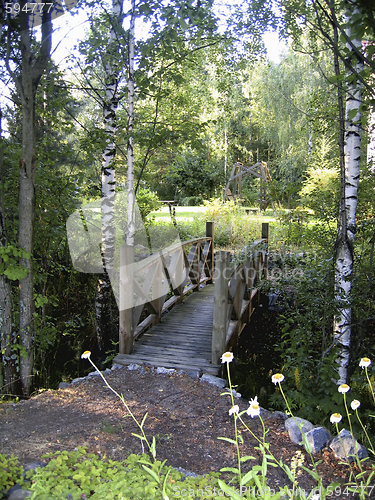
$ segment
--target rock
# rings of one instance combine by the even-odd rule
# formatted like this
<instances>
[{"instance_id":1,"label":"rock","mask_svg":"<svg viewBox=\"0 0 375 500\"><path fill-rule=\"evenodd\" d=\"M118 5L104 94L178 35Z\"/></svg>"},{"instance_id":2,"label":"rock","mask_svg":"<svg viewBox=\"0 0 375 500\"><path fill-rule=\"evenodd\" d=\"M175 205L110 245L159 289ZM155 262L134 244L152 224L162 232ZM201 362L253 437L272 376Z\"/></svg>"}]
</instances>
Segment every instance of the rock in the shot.
<instances>
[{"instance_id":1,"label":"rock","mask_svg":"<svg viewBox=\"0 0 375 500\"><path fill-rule=\"evenodd\" d=\"M242 396L240 392L239 394L236 390L232 389L233 397L236 398L241 398Z\"/></svg>"},{"instance_id":2,"label":"rock","mask_svg":"<svg viewBox=\"0 0 375 500\"><path fill-rule=\"evenodd\" d=\"M84 377L78 377L80 378L76 378L71 381L71 384L79 383L87 379Z\"/></svg>"},{"instance_id":3,"label":"rock","mask_svg":"<svg viewBox=\"0 0 375 500\"><path fill-rule=\"evenodd\" d=\"M94 370L94 371L89 373L87 376L87 378L90 378L96 376L100 376L100 373L98 371Z\"/></svg>"},{"instance_id":4,"label":"rock","mask_svg":"<svg viewBox=\"0 0 375 500\"><path fill-rule=\"evenodd\" d=\"M24 471L24 475L27 471L34 470L38 468L42 468L46 466L47 464L46 462L38 461L34 461L36 462L31 462L23 466Z\"/></svg>"},{"instance_id":5,"label":"rock","mask_svg":"<svg viewBox=\"0 0 375 500\"><path fill-rule=\"evenodd\" d=\"M287 414L281 411L275 411L273 412L272 413L274 418L279 418L285 421L286 420L289 418Z\"/></svg>"},{"instance_id":6,"label":"rock","mask_svg":"<svg viewBox=\"0 0 375 500\"><path fill-rule=\"evenodd\" d=\"M316 427L306 433L306 438L311 447L311 452L316 453L323 449L327 444L331 438L330 434L328 430L322 427Z\"/></svg>"},{"instance_id":7,"label":"rock","mask_svg":"<svg viewBox=\"0 0 375 500\"><path fill-rule=\"evenodd\" d=\"M140 367L141 369L141 366L137 364L133 364L135 363L128 365L128 370L131 371L135 371L139 369Z\"/></svg>"},{"instance_id":8,"label":"rock","mask_svg":"<svg viewBox=\"0 0 375 500\"><path fill-rule=\"evenodd\" d=\"M70 383L64 382L60 382L59 386L58 384L58 389L64 390L65 389L69 387L70 385Z\"/></svg>"},{"instance_id":9,"label":"rock","mask_svg":"<svg viewBox=\"0 0 375 500\"><path fill-rule=\"evenodd\" d=\"M306 434L306 433L310 431L315 427L310 422L304 419L297 417L292 418L288 418L285 422L285 427L289 434L290 439L296 444L301 444L302 440L302 433Z\"/></svg>"},{"instance_id":10,"label":"rock","mask_svg":"<svg viewBox=\"0 0 375 500\"><path fill-rule=\"evenodd\" d=\"M175 369L172 368L170 369L162 367L157 367L156 369L156 373L159 374L171 374L175 372Z\"/></svg>"},{"instance_id":11,"label":"rock","mask_svg":"<svg viewBox=\"0 0 375 500\"><path fill-rule=\"evenodd\" d=\"M23 489L18 489L14 491L13 491L8 498L8 500L24 500L24 499L29 497L32 495L32 491Z\"/></svg>"},{"instance_id":12,"label":"rock","mask_svg":"<svg viewBox=\"0 0 375 500\"><path fill-rule=\"evenodd\" d=\"M111 370L115 370L124 368L124 365L118 364L117 365L116 363L112 365Z\"/></svg>"},{"instance_id":13,"label":"rock","mask_svg":"<svg viewBox=\"0 0 375 500\"><path fill-rule=\"evenodd\" d=\"M356 454L361 459L368 457L368 453L366 449L361 445L358 442L351 434L347 429L341 429L339 436L336 436L330 443L329 447L335 454L338 458L352 462L356 460Z\"/></svg>"},{"instance_id":14,"label":"rock","mask_svg":"<svg viewBox=\"0 0 375 500\"><path fill-rule=\"evenodd\" d=\"M186 375L193 379L200 378L202 374L201 371L197 370L193 370L189 371L179 370L178 373L178 375Z\"/></svg>"},{"instance_id":15,"label":"rock","mask_svg":"<svg viewBox=\"0 0 375 500\"><path fill-rule=\"evenodd\" d=\"M227 382L223 379L214 376L209 374L203 374L201 378L200 379L201 382L205 382L220 388L224 388L226 386Z\"/></svg>"}]
</instances>

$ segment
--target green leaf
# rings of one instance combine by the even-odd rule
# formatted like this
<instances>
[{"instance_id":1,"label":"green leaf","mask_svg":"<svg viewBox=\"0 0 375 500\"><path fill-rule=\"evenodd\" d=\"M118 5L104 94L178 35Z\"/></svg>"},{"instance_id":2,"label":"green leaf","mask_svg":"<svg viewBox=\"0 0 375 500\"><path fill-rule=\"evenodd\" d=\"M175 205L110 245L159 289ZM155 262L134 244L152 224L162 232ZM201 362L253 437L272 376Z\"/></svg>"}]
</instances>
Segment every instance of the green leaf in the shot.
<instances>
[{"instance_id":1,"label":"green leaf","mask_svg":"<svg viewBox=\"0 0 375 500\"><path fill-rule=\"evenodd\" d=\"M237 445L237 442L234 440L230 438L224 437L218 437L217 439L221 440L226 441L232 444Z\"/></svg>"},{"instance_id":2,"label":"green leaf","mask_svg":"<svg viewBox=\"0 0 375 500\"><path fill-rule=\"evenodd\" d=\"M145 465L142 464L142 466L148 473L149 474L157 481L158 484L159 482L159 478L158 474L155 474L157 473Z\"/></svg>"},{"instance_id":3,"label":"green leaf","mask_svg":"<svg viewBox=\"0 0 375 500\"><path fill-rule=\"evenodd\" d=\"M243 462L245 462L249 460L255 460L256 458L257 457L249 456L243 456L245 457L241 457L240 460L241 464Z\"/></svg>"}]
</instances>

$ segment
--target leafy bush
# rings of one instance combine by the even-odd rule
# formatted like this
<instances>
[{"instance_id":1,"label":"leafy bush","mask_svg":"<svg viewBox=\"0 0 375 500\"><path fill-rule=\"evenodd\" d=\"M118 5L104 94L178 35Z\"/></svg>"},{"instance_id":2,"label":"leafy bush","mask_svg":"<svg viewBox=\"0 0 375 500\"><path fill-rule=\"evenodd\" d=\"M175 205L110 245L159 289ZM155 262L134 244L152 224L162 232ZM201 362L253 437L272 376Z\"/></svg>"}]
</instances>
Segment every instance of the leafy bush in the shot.
<instances>
[{"instance_id":1,"label":"leafy bush","mask_svg":"<svg viewBox=\"0 0 375 500\"><path fill-rule=\"evenodd\" d=\"M81 447L76 451L71 452L65 451L42 457L49 460L46 467L27 472L27 478L31 483L24 486L32 491L31 499L46 500L54 500L58 498L70 498L74 500L80 500L85 497L95 500L126 498L128 500L151 499L161 499L161 493L159 487L159 480L154 480L147 470L153 466L148 455L138 455L132 454L123 462L114 461L110 459L100 459L96 454L87 454L86 449ZM196 489L217 486L217 473L197 478L188 478L184 479L181 473L169 466L163 466L162 462L157 462L157 466L163 469L161 480L167 478L165 492L171 498L179 491L192 488Z\"/></svg>"},{"instance_id":2,"label":"leafy bush","mask_svg":"<svg viewBox=\"0 0 375 500\"><path fill-rule=\"evenodd\" d=\"M180 205L185 206L198 206L202 205L203 201L204 201L202 196L198 195L199 196L193 196L185 197L180 200Z\"/></svg>"},{"instance_id":3,"label":"leafy bush","mask_svg":"<svg viewBox=\"0 0 375 500\"><path fill-rule=\"evenodd\" d=\"M1 491L5 491L9 489L17 483L22 484L23 482L23 467L18 464L18 458L12 455L8 457L4 454L0 454L0 497L1 495Z\"/></svg>"},{"instance_id":4,"label":"leafy bush","mask_svg":"<svg viewBox=\"0 0 375 500\"><path fill-rule=\"evenodd\" d=\"M157 194L146 188L140 188L137 192L136 200L139 208L142 219L145 222L149 214L160 209L161 204Z\"/></svg>"},{"instance_id":5,"label":"leafy bush","mask_svg":"<svg viewBox=\"0 0 375 500\"><path fill-rule=\"evenodd\" d=\"M205 207L205 221L214 221L215 227L214 231L215 235L215 246L237 250L241 248L245 245L259 238L261 223L256 221L244 213L241 207L232 200L224 203L221 199L213 199L204 203Z\"/></svg>"},{"instance_id":6,"label":"leafy bush","mask_svg":"<svg viewBox=\"0 0 375 500\"><path fill-rule=\"evenodd\" d=\"M338 217L338 212L340 193L340 186L339 173L337 168L314 168L307 169L307 178L301 191L300 190L301 201L303 204L314 210L317 216L323 219L329 219L334 220Z\"/></svg>"}]
</instances>

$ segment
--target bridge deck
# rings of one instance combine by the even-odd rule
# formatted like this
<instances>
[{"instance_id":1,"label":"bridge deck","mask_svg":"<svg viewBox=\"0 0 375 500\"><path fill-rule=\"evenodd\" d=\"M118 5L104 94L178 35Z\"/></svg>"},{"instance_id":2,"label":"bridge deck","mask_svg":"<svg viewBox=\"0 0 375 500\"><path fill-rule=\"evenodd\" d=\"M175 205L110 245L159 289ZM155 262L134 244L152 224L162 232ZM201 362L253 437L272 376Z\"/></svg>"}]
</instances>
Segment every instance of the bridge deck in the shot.
<instances>
[{"instance_id":1,"label":"bridge deck","mask_svg":"<svg viewBox=\"0 0 375 500\"><path fill-rule=\"evenodd\" d=\"M176 306L167 314L163 317L161 323L156 324L144 334L134 345L133 353L127 355L119 354L114 358L113 363L127 365L135 363L141 365L145 364L188 371L198 371L209 374L218 375L221 366L211 364L211 349L213 318L214 285L207 285L186 298L183 303Z\"/></svg>"}]
</instances>

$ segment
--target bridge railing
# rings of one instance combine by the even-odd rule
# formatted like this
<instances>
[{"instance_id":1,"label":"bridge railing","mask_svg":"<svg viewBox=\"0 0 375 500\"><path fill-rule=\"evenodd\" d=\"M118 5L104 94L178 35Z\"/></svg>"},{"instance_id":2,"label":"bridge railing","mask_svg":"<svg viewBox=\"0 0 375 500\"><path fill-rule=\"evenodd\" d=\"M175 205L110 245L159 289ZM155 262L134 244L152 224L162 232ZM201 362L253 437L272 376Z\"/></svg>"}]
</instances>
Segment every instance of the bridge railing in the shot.
<instances>
[{"instance_id":1,"label":"bridge railing","mask_svg":"<svg viewBox=\"0 0 375 500\"><path fill-rule=\"evenodd\" d=\"M202 283L213 283L214 227L213 222L206 222L206 236L189 240L182 243L178 242L147 258L138 262L134 262L134 247L122 247L120 253L120 304L119 341L119 354L130 354L133 349L133 341L142 335L146 329L156 323L160 322L162 314L176 304L182 302L184 297L191 291L198 291Z\"/></svg>"},{"instance_id":2,"label":"bridge railing","mask_svg":"<svg viewBox=\"0 0 375 500\"><path fill-rule=\"evenodd\" d=\"M241 263L235 268L230 262L230 252L218 251L215 256L215 268L214 279L215 283L211 362L219 365L221 355L232 346L235 345L245 325L249 322L251 315L255 309L254 305L259 302L260 293L256 286L263 276L268 277L268 247L269 223L262 223L262 238L249 245L243 249Z\"/></svg>"}]
</instances>

